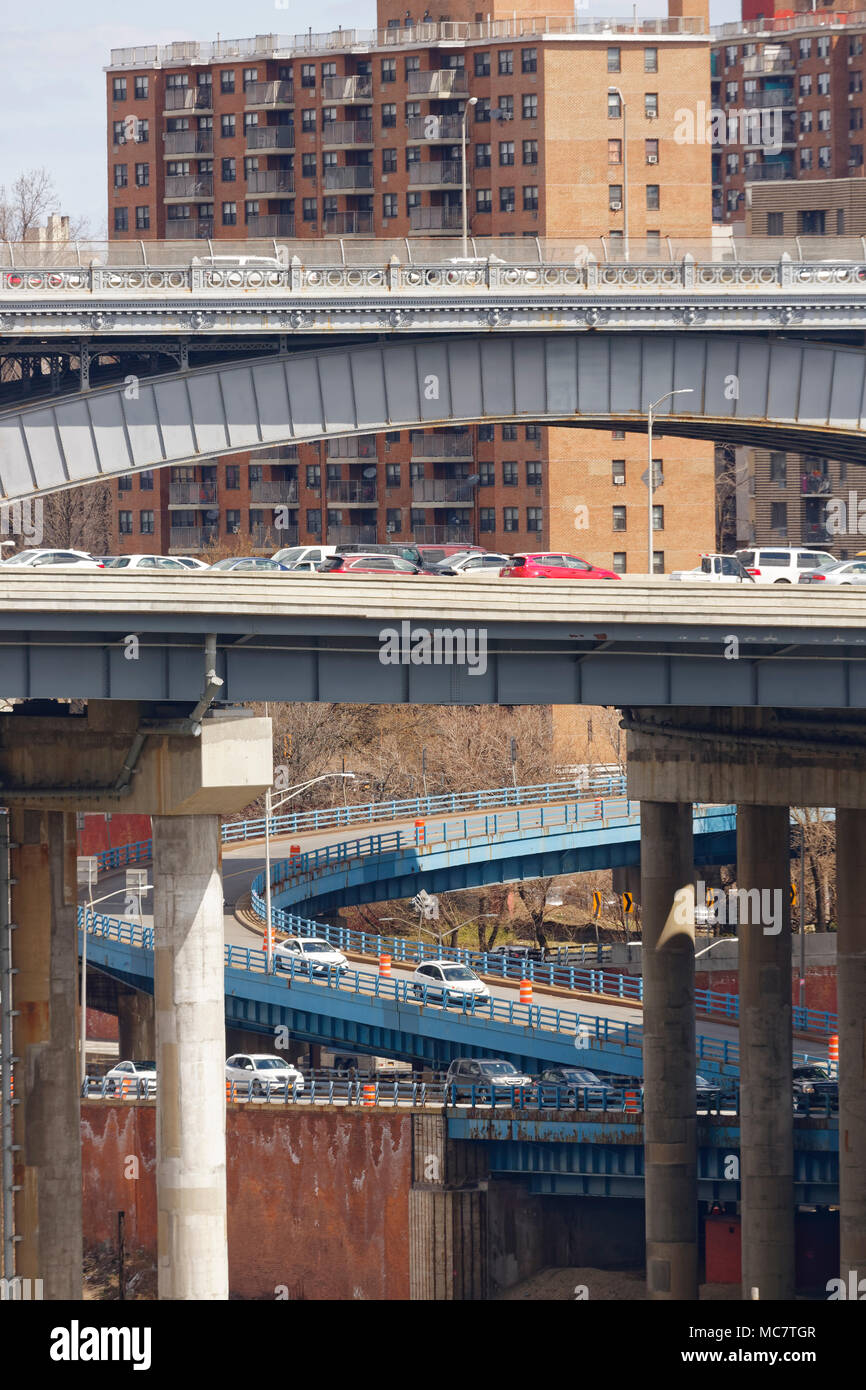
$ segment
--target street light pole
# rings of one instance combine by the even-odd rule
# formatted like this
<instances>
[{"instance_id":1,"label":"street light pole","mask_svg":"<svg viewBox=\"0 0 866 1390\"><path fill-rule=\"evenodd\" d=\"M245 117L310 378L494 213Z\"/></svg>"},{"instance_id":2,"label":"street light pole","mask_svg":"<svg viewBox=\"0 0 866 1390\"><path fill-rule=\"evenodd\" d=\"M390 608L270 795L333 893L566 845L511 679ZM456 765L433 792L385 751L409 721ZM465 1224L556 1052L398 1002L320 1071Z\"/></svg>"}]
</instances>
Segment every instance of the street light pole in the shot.
<instances>
[{"instance_id":1,"label":"street light pole","mask_svg":"<svg viewBox=\"0 0 866 1390\"><path fill-rule=\"evenodd\" d=\"M653 467L653 427L654 413L659 406L672 397L682 394L693 394L693 388L680 388L669 392L648 406L647 411L648 465L647 481L648 489L648 559L649 575L652 576L654 572L653 507L654 488Z\"/></svg>"},{"instance_id":2,"label":"street light pole","mask_svg":"<svg viewBox=\"0 0 866 1390\"><path fill-rule=\"evenodd\" d=\"M467 174L467 124L469 107L477 105L478 97L470 97L464 106L462 118L461 161L462 173L462 254L465 260L468 256L468 197Z\"/></svg>"},{"instance_id":3,"label":"street light pole","mask_svg":"<svg viewBox=\"0 0 866 1390\"><path fill-rule=\"evenodd\" d=\"M80 1057L80 1083L83 1088L86 1078L86 1023L87 1001L87 946L88 926L92 919L94 906L125 893L127 889L119 889L94 900L92 896L92 881L88 890L89 894L82 936L81 981ZM153 886L145 884L141 891L145 893L151 890ZM141 912L139 906L139 917L141 925Z\"/></svg>"},{"instance_id":4,"label":"street light pole","mask_svg":"<svg viewBox=\"0 0 866 1390\"><path fill-rule=\"evenodd\" d=\"M628 196L629 190L627 160L627 107L621 89L617 87L608 87L609 94L616 94L619 100L622 117L622 155L623 177L623 243L624 259L629 262L630 256L629 225L628 214Z\"/></svg>"}]
</instances>

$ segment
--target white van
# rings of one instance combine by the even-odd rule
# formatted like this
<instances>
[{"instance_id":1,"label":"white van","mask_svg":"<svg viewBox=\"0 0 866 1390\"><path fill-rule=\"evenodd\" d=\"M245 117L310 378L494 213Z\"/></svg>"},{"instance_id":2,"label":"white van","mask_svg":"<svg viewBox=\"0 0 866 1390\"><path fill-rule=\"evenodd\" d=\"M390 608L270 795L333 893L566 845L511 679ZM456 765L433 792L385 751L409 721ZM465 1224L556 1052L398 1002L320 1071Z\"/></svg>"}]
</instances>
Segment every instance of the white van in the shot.
<instances>
[{"instance_id":1,"label":"white van","mask_svg":"<svg viewBox=\"0 0 866 1390\"><path fill-rule=\"evenodd\" d=\"M837 562L835 557L827 552L813 549L777 546L757 546L736 550L735 555L756 582L767 584L797 584L801 572Z\"/></svg>"},{"instance_id":2,"label":"white van","mask_svg":"<svg viewBox=\"0 0 866 1390\"><path fill-rule=\"evenodd\" d=\"M271 558L276 561L294 570L314 570L318 564L336 554L336 545L299 545L278 550Z\"/></svg>"}]
</instances>

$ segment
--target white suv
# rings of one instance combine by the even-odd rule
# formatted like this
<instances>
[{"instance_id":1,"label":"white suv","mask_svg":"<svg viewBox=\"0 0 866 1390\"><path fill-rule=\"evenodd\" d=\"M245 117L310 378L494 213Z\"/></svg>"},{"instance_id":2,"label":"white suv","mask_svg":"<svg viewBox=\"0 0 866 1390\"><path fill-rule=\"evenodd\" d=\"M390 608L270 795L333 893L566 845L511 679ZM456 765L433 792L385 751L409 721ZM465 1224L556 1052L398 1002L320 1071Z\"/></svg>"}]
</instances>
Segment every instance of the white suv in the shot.
<instances>
[{"instance_id":1,"label":"white suv","mask_svg":"<svg viewBox=\"0 0 866 1390\"><path fill-rule=\"evenodd\" d=\"M818 568L822 566L835 563L836 557L818 550L777 546L760 546L736 550L735 555L757 583L797 584L801 572Z\"/></svg>"}]
</instances>

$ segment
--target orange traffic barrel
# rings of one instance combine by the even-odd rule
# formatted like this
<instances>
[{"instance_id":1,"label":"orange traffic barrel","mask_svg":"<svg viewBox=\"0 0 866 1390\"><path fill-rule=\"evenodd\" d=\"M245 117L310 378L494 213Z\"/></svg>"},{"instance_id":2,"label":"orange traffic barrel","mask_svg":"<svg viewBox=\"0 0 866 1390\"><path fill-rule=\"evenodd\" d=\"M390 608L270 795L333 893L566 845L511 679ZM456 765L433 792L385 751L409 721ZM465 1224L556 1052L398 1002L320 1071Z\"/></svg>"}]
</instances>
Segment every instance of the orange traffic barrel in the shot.
<instances>
[{"instance_id":1,"label":"orange traffic barrel","mask_svg":"<svg viewBox=\"0 0 866 1390\"><path fill-rule=\"evenodd\" d=\"M519 999L521 1004L532 1004L532 984L530 980L526 979L522 979L520 983L520 992Z\"/></svg>"},{"instance_id":2,"label":"orange traffic barrel","mask_svg":"<svg viewBox=\"0 0 866 1390\"><path fill-rule=\"evenodd\" d=\"M828 1040L828 1056L835 1069L838 1067L839 1053L839 1042L838 1035L831 1035Z\"/></svg>"},{"instance_id":3,"label":"orange traffic barrel","mask_svg":"<svg viewBox=\"0 0 866 1390\"><path fill-rule=\"evenodd\" d=\"M626 1090L624 1093L624 1107L626 1112L632 1113L640 1111L640 1103L639 1092L635 1090Z\"/></svg>"},{"instance_id":4,"label":"orange traffic barrel","mask_svg":"<svg viewBox=\"0 0 866 1390\"><path fill-rule=\"evenodd\" d=\"M391 977L391 962L392 958L390 954L384 953L379 956L379 972L382 977Z\"/></svg>"},{"instance_id":5,"label":"orange traffic barrel","mask_svg":"<svg viewBox=\"0 0 866 1390\"><path fill-rule=\"evenodd\" d=\"M369 1106L375 1105L375 1098L376 1088L375 1083L365 1083L363 1087L363 1096L362 1105Z\"/></svg>"},{"instance_id":6,"label":"orange traffic barrel","mask_svg":"<svg viewBox=\"0 0 866 1390\"><path fill-rule=\"evenodd\" d=\"M414 822L416 833L416 842L420 843L424 843L425 837L425 821L422 819L416 819Z\"/></svg>"},{"instance_id":7,"label":"orange traffic barrel","mask_svg":"<svg viewBox=\"0 0 866 1390\"><path fill-rule=\"evenodd\" d=\"M290 845L290 855L301 855L301 849L299 845Z\"/></svg>"},{"instance_id":8,"label":"orange traffic barrel","mask_svg":"<svg viewBox=\"0 0 866 1390\"><path fill-rule=\"evenodd\" d=\"M228 1103L231 1098L231 1081L226 1080L225 1086L226 1094L226 1102Z\"/></svg>"}]
</instances>

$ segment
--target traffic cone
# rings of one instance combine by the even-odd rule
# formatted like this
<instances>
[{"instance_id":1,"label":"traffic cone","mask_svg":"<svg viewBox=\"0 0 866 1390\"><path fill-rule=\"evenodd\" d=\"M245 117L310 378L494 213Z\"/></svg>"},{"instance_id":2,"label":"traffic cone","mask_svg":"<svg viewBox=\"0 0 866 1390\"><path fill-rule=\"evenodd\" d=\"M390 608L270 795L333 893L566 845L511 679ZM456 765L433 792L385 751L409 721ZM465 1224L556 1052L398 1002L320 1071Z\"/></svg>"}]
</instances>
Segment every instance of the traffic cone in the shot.
<instances>
[{"instance_id":1,"label":"traffic cone","mask_svg":"<svg viewBox=\"0 0 866 1390\"><path fill-rule=\"evenodd\" d=\"M839 1046L839 1042L838 1035L831 1035L828 1040L828 1057L833 1069L834 1074L838 1074Z\"/></svg>"},{"instance_id":2,"label":"traffic cone","mask_svg":"<svg viewBox=\"0 0 866 1390\"><path fill-rule=\"evenodd\" d=\"M531 981L527 979L522 979L520 983L520 989L519 1000L521 1004L531 1005L533 994Z\"/></svg>"},{"instance_id":3,"label":"traffic cone","mask_svg":"<svg viewBox=\"0 0 866 1390\"><path fill-rule=\"evenodd\" d=\"M381 977L391 977L391 961L392 959L390 954L381 954L379 958L379 972Z\"/></svg>"},{"instance_id":4,"label":"traffic cone","mask_svg":"<svg viewBox=\"0 0 866 1390\"><path fill-rule=\"evenodd\" d=\"M375 1105L375 1098L376 1088L375 1083L365 1083L363 1087L363 1095L362 1104L365 1106L371 1106Z\"/></svg>"}]
</instances>

